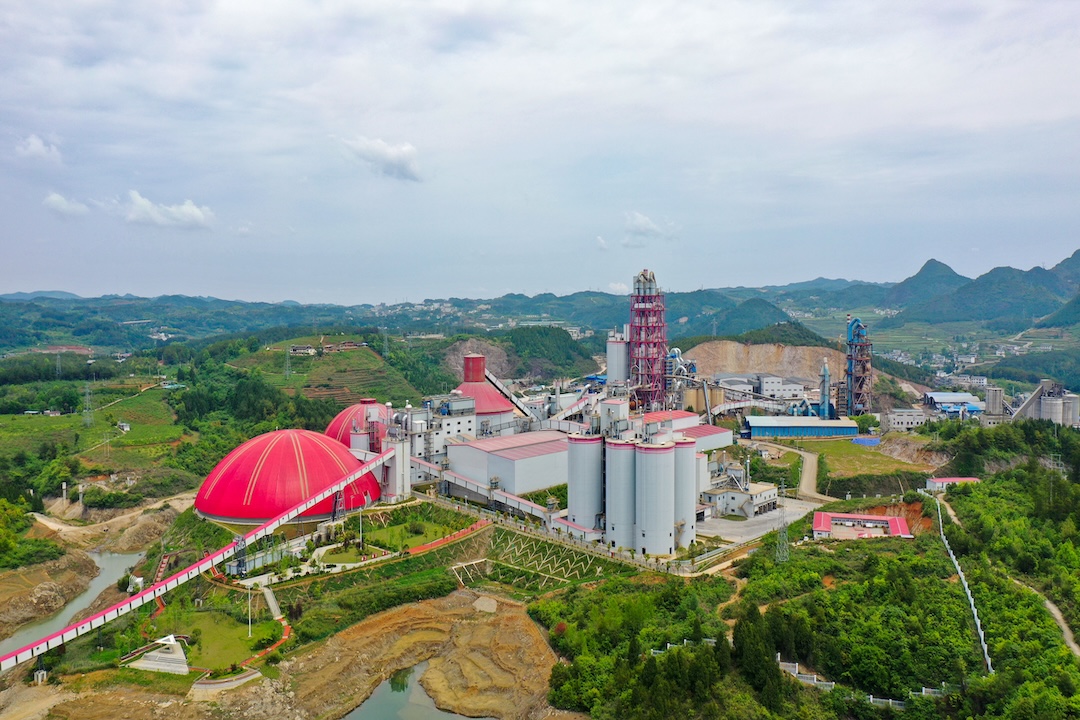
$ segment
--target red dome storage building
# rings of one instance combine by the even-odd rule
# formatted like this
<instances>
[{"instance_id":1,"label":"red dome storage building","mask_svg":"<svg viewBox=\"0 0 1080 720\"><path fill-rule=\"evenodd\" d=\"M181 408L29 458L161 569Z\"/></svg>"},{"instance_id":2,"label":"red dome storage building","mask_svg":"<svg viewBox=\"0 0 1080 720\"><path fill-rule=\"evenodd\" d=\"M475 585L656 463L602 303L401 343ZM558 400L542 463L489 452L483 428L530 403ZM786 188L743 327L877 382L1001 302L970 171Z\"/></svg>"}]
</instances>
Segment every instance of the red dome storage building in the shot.
<instances>
[{"instance_id":1,"label":"red dome storage building","mask_svg":"<svg viewBox=\"0 0 1080 720\"><path fill-rule=\"evenodd\" d=\"M196 513L203 518L231 524L256 525L273 518L360 468L362 463L350 453L347 447L323 434L301 429L289 429L270 432L251 439L230 452L207 477L198 492L194 503ZM344 495L346 511L352 511L374 503L382 493L374 474L368 473L346 488ZM332 496L309 510L300 517L311 520L330 518L333 510Z\"/></svg>"}]
</instances>

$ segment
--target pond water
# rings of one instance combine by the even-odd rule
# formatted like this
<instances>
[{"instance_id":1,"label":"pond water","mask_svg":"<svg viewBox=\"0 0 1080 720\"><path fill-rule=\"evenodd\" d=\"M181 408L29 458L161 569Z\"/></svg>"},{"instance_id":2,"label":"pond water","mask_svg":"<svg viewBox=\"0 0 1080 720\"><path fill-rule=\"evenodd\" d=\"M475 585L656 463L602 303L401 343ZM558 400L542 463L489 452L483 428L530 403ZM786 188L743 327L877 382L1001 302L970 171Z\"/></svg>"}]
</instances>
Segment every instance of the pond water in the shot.
<instances>
[{"instance_id":1,"label":"pond water","mask_svg":"<svg viewBox=\"0 0 1080 720\"><path fill-rule=\"evenodd\" d=\"M89 552L88 554L100 569L99 575L92 579L87 590L75 597L62 609L51 616L23 626L13 635L0 642L0 655L16 650L64 628L71 624L72 618L91 604L104 589L116 583L142 557L142 553Z\"/></svg>"},{"instance_id":2,"label":"pond water","mask_svg":"<svg viewBox=\"0 0 1080 720\"><path fill-rule=\"evenodd\" d=\"M418 681L429 664L425 661L413 667L396 672L387 680L381 683L364 703L345 716L345 720L451 720L456 719L467 720L466 716L439 710Z\"/></svg>"}]
</instances>

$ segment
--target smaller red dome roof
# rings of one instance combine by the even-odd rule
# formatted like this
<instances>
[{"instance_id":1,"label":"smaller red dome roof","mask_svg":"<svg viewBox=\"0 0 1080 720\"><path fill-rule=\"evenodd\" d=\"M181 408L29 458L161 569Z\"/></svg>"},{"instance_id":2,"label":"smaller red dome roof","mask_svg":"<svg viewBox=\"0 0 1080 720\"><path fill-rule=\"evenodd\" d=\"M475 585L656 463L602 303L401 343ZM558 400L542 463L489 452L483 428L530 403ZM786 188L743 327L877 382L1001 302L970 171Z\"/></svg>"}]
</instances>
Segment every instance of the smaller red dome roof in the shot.
<instances>
[{"instance_id":1,"label":"smaller red dome roof","mask_svg":"<svg viewBox=\"0 0 1080 720\"><path fill-rule=\"evenodd\" d=\"M335 439L345 446L350 448L350 433L355 432L368 432L368 412L373 409L378 413L379 423L378 427L379 437L385 437L388 411L387 407L374 399L368 398L341 411L328 425L324 434Z\"/></svg>"},{"instance_id":2,"label":"smaller red dome roof","mask_svg":"<svg viewBox=\"0 0 1080 720\"><path fill-rule=\"evenodd\" d=\"M195 508L201 515L219 520L248 524L271 519L361 468L361 463L343 445L319 433L306 430L290 429L266 433L244 443L228 454L207 477L196 496ZM368 472L345 489L346 510L355 510L379 499L381 491L375 476ZM328 498L303 514L305 518L328 517L333 511L333 498Z\"/></svg>"}]
</instances>

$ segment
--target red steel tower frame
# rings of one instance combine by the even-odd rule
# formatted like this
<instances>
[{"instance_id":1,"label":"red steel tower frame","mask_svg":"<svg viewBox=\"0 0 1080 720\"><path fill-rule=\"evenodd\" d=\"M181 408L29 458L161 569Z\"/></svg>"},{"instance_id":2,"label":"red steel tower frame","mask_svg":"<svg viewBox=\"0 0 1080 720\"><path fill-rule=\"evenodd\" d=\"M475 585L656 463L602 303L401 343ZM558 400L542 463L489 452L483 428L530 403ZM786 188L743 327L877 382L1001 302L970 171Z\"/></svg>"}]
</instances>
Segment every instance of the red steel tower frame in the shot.
<instances>
[{"instance_id":1,"label":"red steel tower frame","mask_svg":"<svg viewBox=\"0 0 1080 720\"><path fill-rule=\"evenodd\" d=\"M656 282L654 273L645 269L634 278L634 289L631 298L631 311L630 334L628 340L631 385L636 386L635 392L640 408L646 411L663 409L665 397L665 360L667 352L667 335L665 299Z\"/></svg>"}]
</instances>

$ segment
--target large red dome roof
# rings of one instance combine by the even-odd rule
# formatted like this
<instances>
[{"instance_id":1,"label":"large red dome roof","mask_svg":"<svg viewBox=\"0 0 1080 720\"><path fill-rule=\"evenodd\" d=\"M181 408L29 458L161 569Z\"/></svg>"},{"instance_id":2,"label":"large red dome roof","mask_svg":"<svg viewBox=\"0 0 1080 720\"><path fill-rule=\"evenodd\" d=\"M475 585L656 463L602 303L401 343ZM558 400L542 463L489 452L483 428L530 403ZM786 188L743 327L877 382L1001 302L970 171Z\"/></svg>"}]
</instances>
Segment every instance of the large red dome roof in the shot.
<instances>
[{"instance_id":1,"label":"large red dome roof","mask_svg":"<svg viewBox=\"0 0 1080 720\"><path fill-rule=\"evenodd\" d=\"M322 434L306 430L290 429L271 432L249 440L232 451L210 473L197 493L195 507L199 514L214 519L244 523L269 520L360 468L361 464L346 447ZM374 476L368 472L345 490L346 510L355 510L380 498L380 487ZM333 498L328 498L302 515L309 518L330 516L333 508Z\"/></svg>"}]
</instances>

